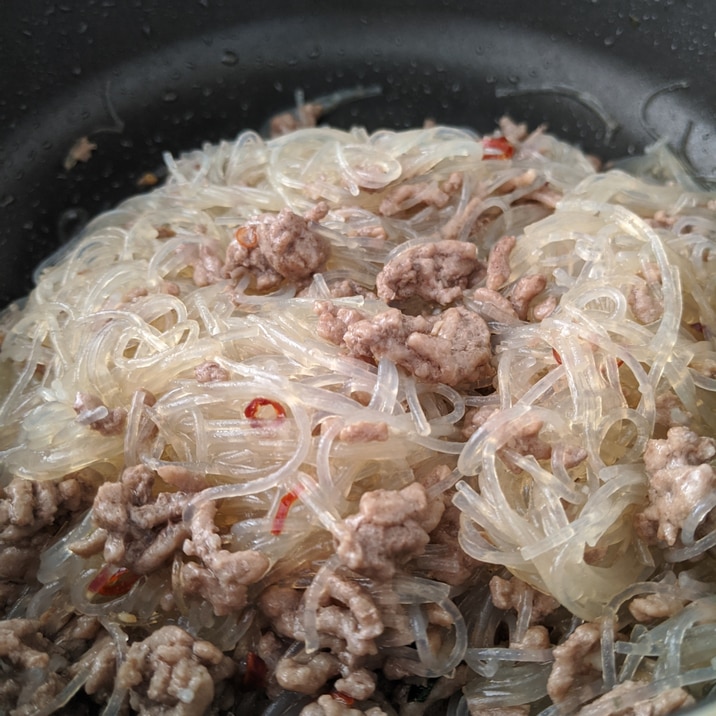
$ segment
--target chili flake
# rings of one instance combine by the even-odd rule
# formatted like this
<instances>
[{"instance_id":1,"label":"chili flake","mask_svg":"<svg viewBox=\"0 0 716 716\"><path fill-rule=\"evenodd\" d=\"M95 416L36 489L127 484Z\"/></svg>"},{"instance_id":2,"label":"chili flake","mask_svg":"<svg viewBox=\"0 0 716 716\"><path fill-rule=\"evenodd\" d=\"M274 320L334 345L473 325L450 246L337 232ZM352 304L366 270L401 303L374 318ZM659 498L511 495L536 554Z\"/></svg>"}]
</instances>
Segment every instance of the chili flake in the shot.
<instances>
[{"instance_id":1,"label":"chili flake","mask_svg":"<svg viewBox=\"0 0 716 716\"><path fill-rule=\"evenodd\" d=\"M139 579L139 575L135 574L125 567L116 567L112 565L104 565L91 581L87 589L89 599L94 596L109 597L119 597L129 592L132 587Z\"/></svg>"},{"instance_id":2,"label":"chili flake","mask_svg":"<svg viewBox=\"0 0 716 716\"><path fill-rule=\"evenodd\" d=\"M242 682L245 689L254 691L264 689L266 685L266 679L268 670L265 662L257 653L249 651L246 657L246 670L243 675Z\"/></svg>"},{"instance_id":3,"label":"chili flake","mask_svg":"<svg viewBox=\"0 0 716 716\"><path fill-rule=\"evenodd\" d=\"M234 233L235 240L241 245L246 248L249 249L256 247L258 240L258 232L253 227L241 226L236 229Z\"/></svg>"},{"instance_id":4,"label":"chili flake","mask_svg":"<svg viewBox=\"0 0 716 716\"><path fill-rule=\"evenodd\" d=\"M330 691L330 695L333 699L346 706L351 706L355 703L355 699L351 696L343 692L336 690Z\"/></svg>"},{"instance_id":5,"label":"chili flake","mask_svg":"<svg viewBox=\"0 0 716 716\"><path fill-rule=\"evenodd\" d=\"M244 410L244 416L250 420L253 427L260 427L264 421L279 421L285 418L286 414L286 410L279 402L263 397L257 397L250 401Z\"/></svg>"},{"instance_id":6,"label":"chili flake","mask_svg":"<svg viewBox=\"0 0 716 716\"><path fill-rule=\"evenodd\" d=\"M485 137L482 139L483 151L483 157L486 159L494 159L501 160L510 159L514 153L514 147L506 138L502 136L496 137Z\"/></svg>"},{"instance_id":7,"label":"chili flake","mask_svg":"<svg viewBox=\"0 0 716 716\"><path fill-rule=\"evenodd\" d=\"M283 495L280 500L277 510L272 523L271 534L276 535L280 535L282 531L290 509L293 504L299 497L302 490L301 488L297 488Z\"/></svg>"}]
</instances>

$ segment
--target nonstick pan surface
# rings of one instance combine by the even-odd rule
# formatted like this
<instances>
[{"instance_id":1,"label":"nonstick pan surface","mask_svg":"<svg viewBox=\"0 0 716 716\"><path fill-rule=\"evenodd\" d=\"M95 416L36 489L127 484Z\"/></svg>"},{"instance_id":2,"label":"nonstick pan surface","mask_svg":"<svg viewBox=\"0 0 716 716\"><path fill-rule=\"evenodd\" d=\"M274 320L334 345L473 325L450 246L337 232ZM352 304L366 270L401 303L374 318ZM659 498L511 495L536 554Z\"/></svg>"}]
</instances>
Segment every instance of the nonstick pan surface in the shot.
<instances>
[{"instance_id":1,"label":"nonstick pan surface","mask_svg":"<svg viewBox=\"0 0 716 716\"><path fill-rule=\"evenodd\" d=\"M159 172L165 150L175 153L261 126L270 114L292 106L297 88L309 98L356 86L380 86L380 95L342 106L325 118L333 126L404 127L419 125L427 118L489 131L504 112L533 126L545 122L551 131L607 159L637 151L662 136L705 178L716 174L716 4L709 2L592 0L471 2L333 1L103 0L71 1L5 0L0 13L0 306L29 291L33 266L79 229L88 218L138 190L137 180L148 171ZM87 161L70 166L68 152L82 136L97 146Z\"/></svg>"}]
</instances>

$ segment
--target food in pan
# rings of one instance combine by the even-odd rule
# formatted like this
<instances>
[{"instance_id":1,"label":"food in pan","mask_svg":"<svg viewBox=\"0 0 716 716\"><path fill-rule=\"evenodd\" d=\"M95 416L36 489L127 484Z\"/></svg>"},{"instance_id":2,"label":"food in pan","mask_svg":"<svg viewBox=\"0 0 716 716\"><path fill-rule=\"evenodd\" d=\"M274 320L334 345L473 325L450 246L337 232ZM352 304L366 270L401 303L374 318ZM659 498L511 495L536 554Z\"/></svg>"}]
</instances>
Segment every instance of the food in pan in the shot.
<instances>
[{"instance_id":1,"label":"food in pan","mask_svg":"<svg viewBox=\"0 0 716 716\"><path fill-rule=\"evenodd\" d=\"M558 714L669 713L712 693L716 647L716 440L716 195L697 186L662 143L638 159L600 172L597 161L539 129L533 132L506 119L490 137L442 126L397 132L306 128L266 141L253 132L167 160L168 181L96 218L78 238L38 269L36 289L2 314L0 451L2 455L0 677L3 709L10 714L46 714L81 703L99 703L103 714L303 714Z\"/></svg>"}]
</instances>

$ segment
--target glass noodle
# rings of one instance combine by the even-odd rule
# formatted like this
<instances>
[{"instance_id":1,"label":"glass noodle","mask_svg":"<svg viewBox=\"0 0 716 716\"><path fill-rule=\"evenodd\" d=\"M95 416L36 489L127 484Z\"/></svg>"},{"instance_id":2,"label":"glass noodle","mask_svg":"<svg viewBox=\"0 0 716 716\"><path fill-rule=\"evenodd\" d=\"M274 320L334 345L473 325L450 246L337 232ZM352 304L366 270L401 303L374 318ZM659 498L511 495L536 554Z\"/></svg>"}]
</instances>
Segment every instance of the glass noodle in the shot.
<instances>
[{"instance_id":1,"label":"glass noodle","mask_svg":"<svg viewBox=\"0 0 716 716\"><path fill-rule=\"evenodd\" d=\"M240 651L263 628L254 610L263 588L289 583L302 592L304 641L290 647L303 659L327 649L318 618L333 579L354 579L386 614L398 604L411 640L377 637L378 649L417 683L456 678L450 713L526 705L535 713L570 713L630 679L641 683L630 695L633 703L683 685L699 698L715 680L716 630L713 497L686 517L682 538L667 548L645 544L633 521L648 503L650 486L644 455L650 440L665 439L664 400L669 396L687 426L702 436L716 435L716 195L668 176L660 185L640 175L638 163L599 174L585 154L539 130L518 142L513 158L490 159L476 134L447 126L398 132L309 128L267 142L252 132L175 158L167 155L168 181L92 221L78 238L43 264L27 302L4 310L0 372L0 454L5 485L14 477L51 482L88 470L102 482L116 480L124 468L142 464L157 472L178 466L206 480L183 512L186 525L209 504L215 505L225 550L258 550L268 558L268 571L249 591L248 610L221 617L182 593L182 552L114 601L95 603L86 588L103 564L102 554L81 558L67 546L92 534L90 514L80 516L42 553L36 592L8 612L13 617L38 616L51 604L110 623L120 660L128 647L120 616L131 612L147 632L166 622L179 624L194 636ZM456 303L484 317L492 336L494 383L480 387L424 382L387 356L369 362L318 335L317 299L371 318L388 308L374 293L376 277L387 262L444 237L474 243L481 261L504 233L517 236L501 294L508 297L520 278L540 273L547 281L537 300L555 306L538 321L533 306L525 319L467 289ZM458 509L453 535L472 567L466 579L448 584L430 570L438 563L450 564L457 549L434 543L386 581L354 573L335 553L365 492L403 488L423 480L430 499ZM311 227L330 243L331 255L325 268L306 281L257 292L251 274L202 283L195 276L203 255L224 256L240 226L286 207L300 216L325 200L329 213ZM601 667L559 707L547 694L555 646L519 646L531 623L531 600L511 615L493 606L487 583L494 575L514 576L560 603L550 626L565 639L581 621L603 624ZM381 201L400 183L445 182L458 172L462 183L443 205L416 202L391 215L381 212ZM624 605L646 594L667 594L689 605L673 617L635 626ZM89 678L90 651L44 714L64 705ZM310 699L282 690L264 714L298 714ZM127 411L123 433L106 436L88 427L116 407ZM662 308L654 320L641 320L633 312L633 295L647 289ZM286 416L256 422L246 408L257 397L280 405ZM385 439L351 443L345 429L364 424L385 425ZM209 360L223 372L221 379L200 383L193 370ZM103 406L79 416L74 404L78 393L97 396ZM364 289L350 296L333 297L332 285L349 277ZM648 159L649 172L661 160L666 173L674 160L660 144ZM120 713L127 692L115 688L105 713ZM518 441L529 433L549 451L537 456ZM159 605L170 592L176 610L168 615ZM611 713L607 700L588 713ZM448 469L432 483L428 478L439 465ZM487 416L467 430L476 410ZM173 492L161 480L155 490Z\"/></svg>"}]
</instances>

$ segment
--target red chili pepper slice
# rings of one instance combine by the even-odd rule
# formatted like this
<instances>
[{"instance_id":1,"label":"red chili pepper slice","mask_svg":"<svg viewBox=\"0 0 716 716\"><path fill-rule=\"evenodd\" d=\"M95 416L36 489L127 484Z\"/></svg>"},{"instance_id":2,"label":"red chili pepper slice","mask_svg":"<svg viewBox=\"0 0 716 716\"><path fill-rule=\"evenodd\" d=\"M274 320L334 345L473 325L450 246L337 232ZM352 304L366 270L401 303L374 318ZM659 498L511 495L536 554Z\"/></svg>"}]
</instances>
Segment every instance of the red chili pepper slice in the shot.
<instances>
[{"instance_id":1,"label":"red chili pepper slice","mask_svg":"<svg viewBox=\"0 0 716 716\"><path fill-rule=\"evenodd\" d=\"M234 236L237 242L248 249L254 248L258 242L258 233L253 227L243 226L237 228L234 233Z\"/></svg>"},{"instance_id":2,"label":"red chili pepper slice","mask_svg":"<svg viewBox=\"0 0 716 716\"><path fill-rule=\"evenodd\" d=\"M259 427L265 420L281 421L286 415L286 410L279 402L263 397L257 397L250 401L244 410L245 417L249 419L254 427Z\"/></svg>"},{"instance_id":3,"label":"red chili pepper slice","mask_svg":"<svg viewBox=\"0 0 716 716\"><path fill-rule=\"evenodd\" d=\"M485 159L494 159L503 160L510 159L514 153L514 147L506 138L502 136L496 137L483 137L482 141L483 149L483 155Z\"/></svg>"},{"instance_id":4,"label":"red chili pepper slice","mask_svg":"<svg viewBox=\"0 0 716 716\"><path fill-rule=\"evenodd\" d=\"M294 502L299 498L302 488L298 487L282 496L280 500L276 513L272 522L271 533L276 536L281 534L290 509Z\"/></svg>"},{"instance_id":5,"label":"red chili pepper slice","mask_svg":"<svg viewBox=\"0 0 716 716\"><path fill-rule=\"evenodd\" d=\"M351 696L343 692L336 690L330 691L330 696L335 700L347 706L351 706L355 703L355 699Z\"/></svg>"},{"instance_id":6,"label":"red chili pepper slice","mask_svg":"<svg viewBox=\"0 0 716 716\"><path fill-rule=\"evenodd\" d=\"M261 690L265 688L268 669L266 664L262 658L254 652L248 652L246 658L246 669L242 681L243 685L246 690Z\"/></svg>"},{"instance_id":7,"label":"red chili pepper slice","mask_svg":"<svg viewBox=\"0 0 716 716\"><path fill-rule=\"evenodd\" d=\"M90 596L95 595L105 597L116 597L121 596L129 592L133 585L138 581L140 577L125 567L117 567L110 565L104 565L92 580L88 586L87 591Z\"/></svg>"}]
</instances>

